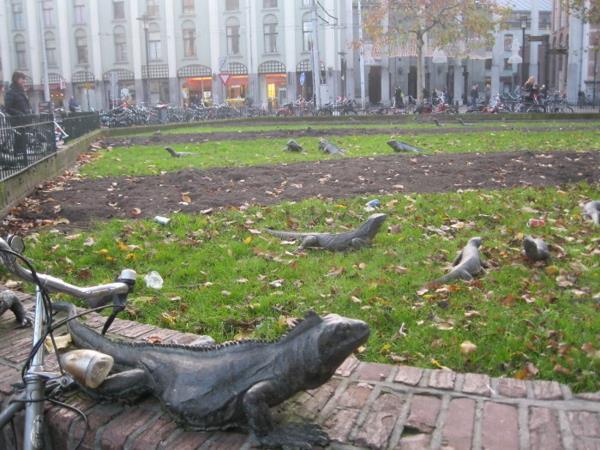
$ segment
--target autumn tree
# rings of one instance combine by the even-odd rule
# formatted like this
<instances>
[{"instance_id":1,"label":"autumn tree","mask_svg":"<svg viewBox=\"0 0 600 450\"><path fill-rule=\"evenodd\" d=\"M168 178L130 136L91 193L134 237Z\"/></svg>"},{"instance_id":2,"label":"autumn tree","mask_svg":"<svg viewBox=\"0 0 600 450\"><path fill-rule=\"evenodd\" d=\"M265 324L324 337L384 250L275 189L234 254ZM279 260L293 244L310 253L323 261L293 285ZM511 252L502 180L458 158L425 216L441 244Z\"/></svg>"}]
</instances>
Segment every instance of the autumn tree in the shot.
<instances>
[{"instance_id":1,"label":"autumn tree","mask_svg":"<svg viewBox=\"0 0 600 450\"><path fill-rule=\"evenodd\" d=\"M444 48L451 45L458 49L457 43L462 43L463 52L467 47L492 45L497 25L502 22L510 11L502 7L494 0L375 0L370 3L365 14L364 24L366 33L373 43L381 48L390 48L410 42L414 42L417 54L417 99L420 104L423 100L424 78L424 57L423 53L426 40L435 47Z\"/></svg>"},{"instance_id":2,"label":"autumn tree","mask_svg":"<svg viewBox=\"0 0 600 450\"><path fill-rule=\"evenodd\" d=\"M563 7L565 7L571 12L585 21L595 24L600 24L600 1L596 0L562 0Z\"/></svg>"}]
</instances>

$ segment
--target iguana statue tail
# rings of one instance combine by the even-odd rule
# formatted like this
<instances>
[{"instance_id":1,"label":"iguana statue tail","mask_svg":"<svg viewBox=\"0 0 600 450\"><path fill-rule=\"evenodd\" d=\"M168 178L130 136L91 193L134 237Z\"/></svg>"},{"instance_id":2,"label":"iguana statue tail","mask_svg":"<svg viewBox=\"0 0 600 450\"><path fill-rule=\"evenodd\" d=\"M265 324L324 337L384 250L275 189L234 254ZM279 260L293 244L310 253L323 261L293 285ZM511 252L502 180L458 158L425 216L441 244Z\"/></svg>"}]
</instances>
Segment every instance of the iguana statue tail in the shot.
<instances>
[{"instance_id":1,"label":"iguana statue tail","mask_svg":"<svg viewBox=\"0 0 600 450\"><path fill-rule=\"evenodd\" d=\"M584 216L590 218L593 223L600 226L600 201L591 201L586 203L583 207Z\"/></svg>"},{"instance_id":2,"label":"iguana statue tail","mask_svg":"<svg viewBox=\"0 0 600 450\"><path fill-rule=\"evenodd\" d=\"M484 271L479 250L482 240L480 237L470 238L467 244L455 259L453 263L453 268L449 273L429 283L429 285L438 285L447 283L456 280L461 280L470 281L477 275Z\"/></svg>"},{"instance_id":3,"label":"iguana statue tail","mask_svg":"<svg viewBox=\"0 0 600 450\"><path fill-rule=\"evenodd\" d=\"M7 290L0 293L0 316L5 312L10 309L13 313L17 322L18 322L19 326L24 327L31 325L31 320L17 296L13 291Z\"/></svg>"}]
</instances>

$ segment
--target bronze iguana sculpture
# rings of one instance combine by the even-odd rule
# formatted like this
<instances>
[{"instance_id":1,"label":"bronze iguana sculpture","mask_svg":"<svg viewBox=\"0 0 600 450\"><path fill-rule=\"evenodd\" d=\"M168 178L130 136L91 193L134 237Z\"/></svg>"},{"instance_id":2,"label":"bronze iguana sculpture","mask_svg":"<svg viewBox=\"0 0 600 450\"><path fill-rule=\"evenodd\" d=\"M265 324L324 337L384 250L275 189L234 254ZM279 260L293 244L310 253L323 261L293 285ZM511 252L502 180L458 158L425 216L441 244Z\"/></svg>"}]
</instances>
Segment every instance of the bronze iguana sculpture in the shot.
<instances>
[{"instance_id":1,"label":"bronze iguana sculpture","mask_svg":"<svg viewBox=\"0 0 600 450\"><path fill-rule=\"evenodd\" d=\"M283 150L285 151L294 152L300 153L304 151L303 147L294 140L290 139L287 143Z\"/></svg>"},{"instance_id":2,"label":"bronze iguana sculpture","mask_svg":"<svg viewBox=\"0 0 600 450\"><path fill-rule=\"evenodd\" d=\"M176 151L171 147L166 147L164 148L172 157L177 158L194 155L193 154L192 152L180 152Z\"/></svg>"},{"instance_id":3,"label":"bronze iguana sculpture","mask_svg":"<svg viewBox=\"0 0 600 450\"><path fill-rule=\"evenodd\" d=\"M539 238L534 238L530 236L525 236L523 240L523 248L525 256L530 260L534 262L547 260L550 256L548 246L543 239Z\"/></svg>"},{"instance_id":4,"label":"bronze iguana sculpture","mask_svg":"<svg viewBox=\"0 0 600 450\"><path fill-rule=\"evenodd\" d=\"M6 311L10 309L15 316L15 318L20 327L25 327L31 325L31 318L27 314L22 304L15 293L9 290L0 292L0 316L2 316Z\"/></svg>"},{"instance_id":5,"label":"bronze iguana sculpture","mask_svg":"<svg viewBox=\"0 0 600 450\"><path fill-rule=\"evenodd\" d=\"M320 150L325 153L335 155L337 154L342 155L345 153L345 150L330 142L322 138L319 141L319 146L318 144L319 150Z\"/></svg>"},{"instance_id":6,"label":"bronze iguana sculpture","mask_svg":"<svg viewBox=\"0 0 600 450\"><path fill-rule=\"evenodd\" d=\"M92 395L110 399L149 394L159 399L162 405L177 422L189 428L199 430L222 430L230 428L239 428L251 430L260 444L266 447L279 447L310 448L316 445L325 446L328 441L327 434L314 424L292 424L275 427L269 408L285 401L300 391L319 387L332 377L335 371L350 354L368 339L370 327L364 322L330 314L322 318L310 311L290 332L276 342L254 341L231 342L213 346L194 347L121 342L107 339L76 320L71 320L68 326L74 345L83 348L92 348L113 357L116 366L123 370L110 376L95 390L84 389ZM59 311L67 311L72 318L76 313L75 307L67 303L55 303L54 308Z\"/></svg>"},{"instance_id":7,"label":"bronze iguana sculpture","mask_svg":"<svg viewBox=\"0 0 600 450\"><path fill-rule=\"evenodd\" d=\"M420 149L403 142L395 140L391 140L386 143L396 152L406 152L421 153L424 151Z\"/></svg>"},{"instance_id":8,"label":"bronze iguana sculpture","mask_svg":"<svg viewBox=\"0 0 600 450\"><path fill-rule=\"evenodd\" d=\"M318 247L333 251L343 251L360 248L369 245L388 215L384 214L373 214L358 228L349 232L337 233L331 233L289 232L266 229L267 232L279 238L294 241L301 241L299 248L300 250L311 247L315 248Z\"/></svg>"},{"instance_id":9,"label":"bronze iguana sculpture","mask_svg":"<svg viewBox=\"0 0 600 450\"><path fill-rule=\"evenodd\" d=\"M596 200L597 201L589 201L583 206L583 210L584 216L590 218L593 224L600 225L600 201Z\"/></svg>"},{"instance_id":10,"label":"bronze iguana sculpture","mask_svg":"<svg viewBox=\"0 0 600 450\"><path fill-rule=\"evenodd\" d=\"M434 285L444 284L456 280L461 279L466 281L470 281L484 270L479 250L482 240L480 237L472 237L453 262L453 267L451 271L445 275L430 283Z\"/></svg>"}]
</instances>

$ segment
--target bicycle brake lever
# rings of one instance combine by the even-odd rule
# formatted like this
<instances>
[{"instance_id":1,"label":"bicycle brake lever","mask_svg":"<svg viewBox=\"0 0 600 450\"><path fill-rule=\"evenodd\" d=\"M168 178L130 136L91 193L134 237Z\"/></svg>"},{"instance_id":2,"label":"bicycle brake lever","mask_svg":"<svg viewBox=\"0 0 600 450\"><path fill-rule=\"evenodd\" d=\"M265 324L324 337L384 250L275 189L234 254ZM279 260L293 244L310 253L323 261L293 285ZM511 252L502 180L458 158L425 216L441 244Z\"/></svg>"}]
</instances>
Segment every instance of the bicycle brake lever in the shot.
<instances>
[{"instance_id":1,"label":"bicycle brake lever","mask_svg":"<svg viewBox=\"0 0 600 450\"><path fill-rule=\"evenodd\" d=\"M118 294L113 297L113 305L114 305L112 313L108 317L105 322L102 330L101 335L105 335L108 330L119 313L125 310L125 307L127 299L127 294Z\"/></svg>"},{"instance_id":2,"label":"bicycle brake lever","mask_svg":"<svg viewBox=\"0 0 600 450\"><path fill-rule=\"evenodd\" d=\"M112 312L106 320L102 330L101 335L105 335L115 319L117 314L125 310L125 307L129 293L132 291L135 284L135 272L128 270L124 270L117 279L117 281L123 282L130 286L130 292L123 294L113 294L113 303L114 307Z\"/></svg>"}]
</instances>

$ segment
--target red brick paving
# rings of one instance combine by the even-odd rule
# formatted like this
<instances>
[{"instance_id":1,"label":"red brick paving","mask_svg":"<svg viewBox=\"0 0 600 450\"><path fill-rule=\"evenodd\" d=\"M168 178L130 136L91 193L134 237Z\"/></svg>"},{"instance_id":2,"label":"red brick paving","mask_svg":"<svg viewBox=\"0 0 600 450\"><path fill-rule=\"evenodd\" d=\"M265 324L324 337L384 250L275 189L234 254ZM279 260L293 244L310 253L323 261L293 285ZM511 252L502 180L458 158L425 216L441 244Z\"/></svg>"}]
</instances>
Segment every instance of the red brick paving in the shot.
<instances>
[{"instance_id":1,"label":"red brick paving","mask_svg":"<svg viewBox=\"0 0 600 450\"><path fill-rule=\"evenodd\" d=\"M286 403L277 416L291 416L320 423L330 435L335 448L416 450L432 448L441 449L521 450L600 449L600 393L571 395L569 388L550 381L524 381L512 379L494 379L482 374L457 374L453 372L359 362L352 356L340 368L332 380L318 389L302 393ZM234 432L194 432L181 430L160 408L157 402L150 399L132 406L96 402L80 394L66 401L86 412L90 425L81 449L148 449L173 450L251 448L254 443L247 435ZM15 332L12 320L1 320L0 329L4 349L11 348L12 352L3 351L0 356L0 400L6 399L12 384L20 381L19 365L26 354L27 335L21 330ZM50 435L55 448L72 448L81 436L84 429L83 421L72 411L48 405L47 420L50 426ZM192 343L199 338L194 335L177 333L131 322L116 320L111 332L120 337L135 336L139 340L155 337L168 342ZM101 319L94 317L88 321L94 328L102 325ZM16 420L17 427L22 427L22 421ZM5 442L0 434L0 446Z\"/></svg>"}]
</instances>

